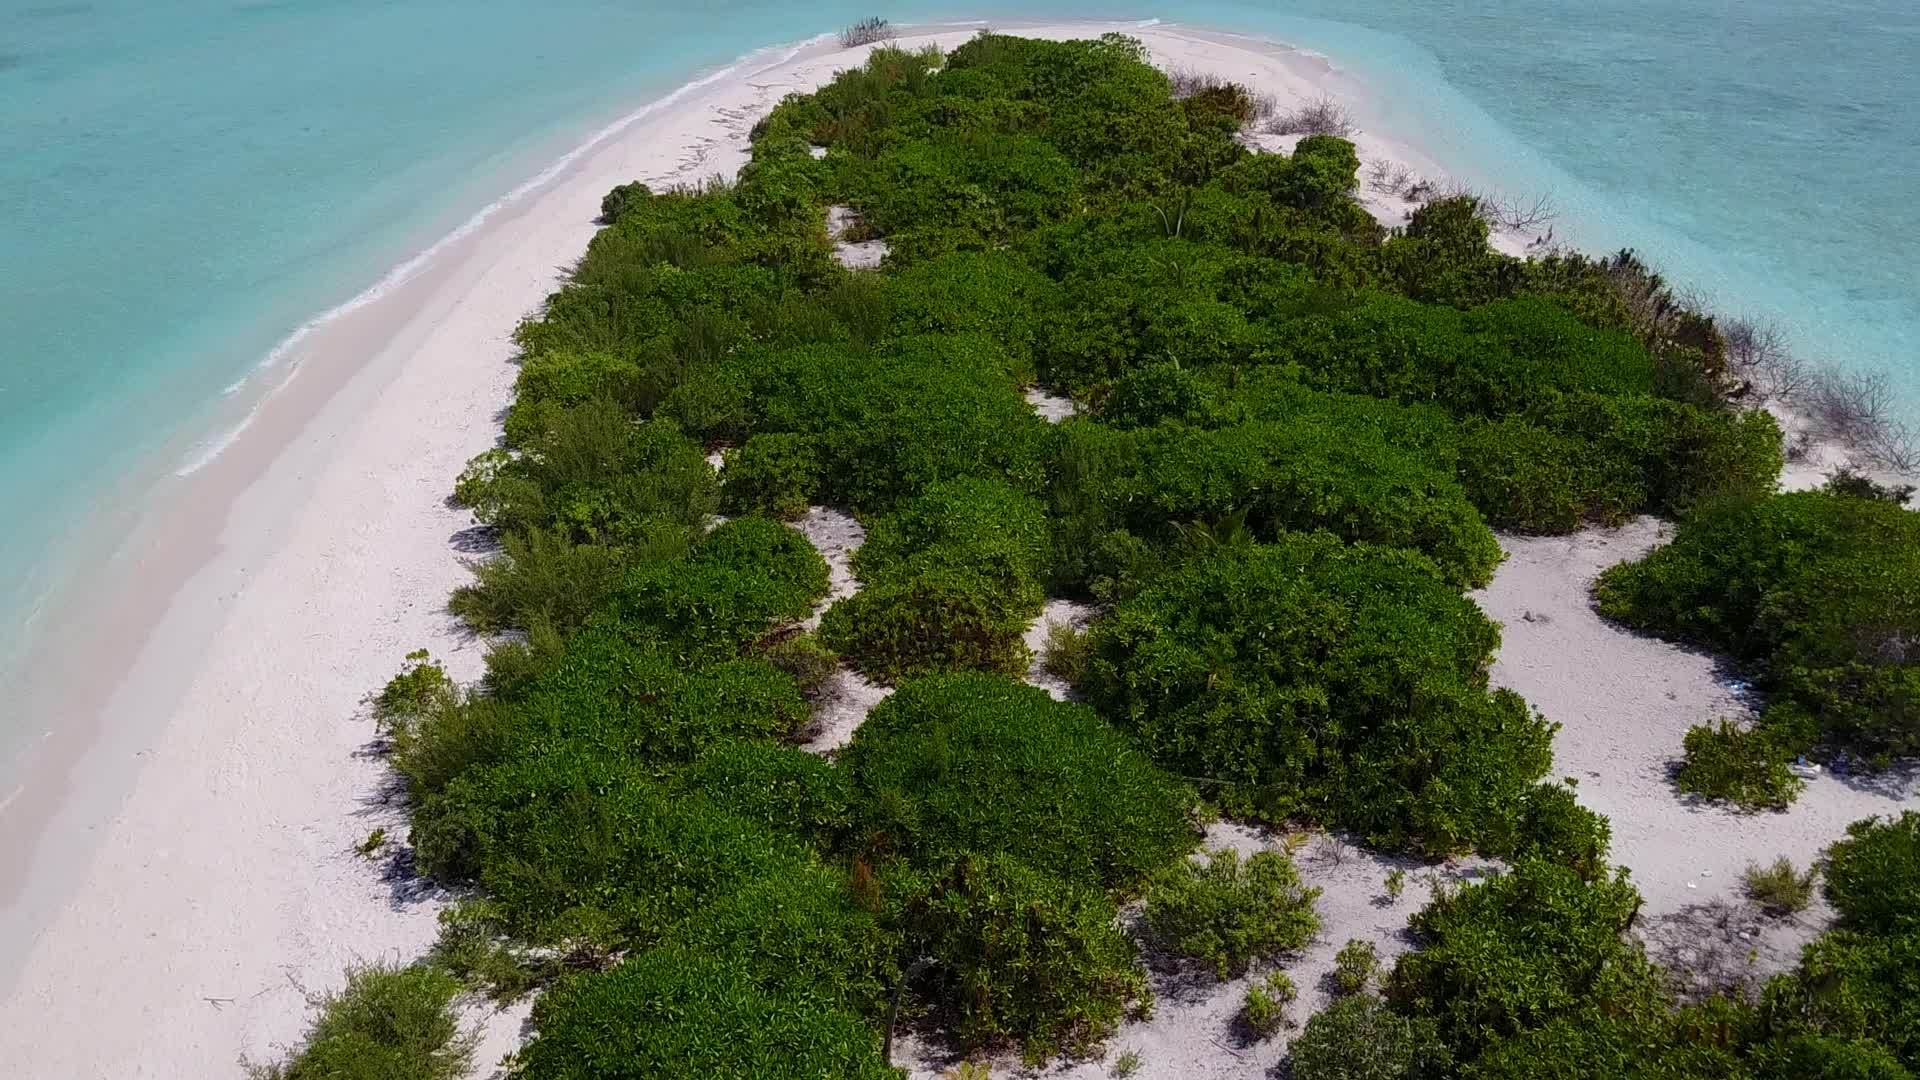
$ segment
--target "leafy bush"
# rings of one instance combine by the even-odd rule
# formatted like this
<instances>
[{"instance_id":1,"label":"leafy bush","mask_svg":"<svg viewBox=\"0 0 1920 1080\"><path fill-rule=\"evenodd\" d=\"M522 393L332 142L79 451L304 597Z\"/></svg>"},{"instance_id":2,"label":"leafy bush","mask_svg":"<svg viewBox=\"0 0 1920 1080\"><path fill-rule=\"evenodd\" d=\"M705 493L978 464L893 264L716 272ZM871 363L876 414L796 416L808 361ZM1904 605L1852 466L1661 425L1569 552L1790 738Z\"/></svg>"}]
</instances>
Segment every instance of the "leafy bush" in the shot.
<instances>
[{"instance_id":1,"label":"leafy bush","mask_svg":"<svg viewBox=\"0 0 1920 1080\"><path fill-rule=\"evenodd\" d=\"M1896 818L1868 818L1849 825L1846 837L1829 847L1822 864L1824 891L1846 927L1886 934L1907 933L1920 928L1920 814L1908 810Z\"/></svg>"},{"instance_id":2,"label":"leafy bush","mask_svg":"<svg viewBox=\"0 0 1920 1080\"><path fill-rule=\"evenodd\" d=\"M1472 501L1494 527L1524 532L1554 534L1572 532L1591 520L1616 525L1645 505L1646 495L1638 477L1616 460L1600 455L1591 443L1552 431L1516 416L1498 422L1465 425L1460 446L1460 480Z\"/></svg>"},{"instance_id":3,"label":"leafy bush","mask_svg":"<svg viewBox=\"0 0 1920 1080\"><path fill-rule=\"evenodd\" d=\"M899 580L891 580L867 587L827 609L820 628L821 640L869 677L884 684L936 672L972 670L1013 675L1025 672L1031 656L1023 640L1027 622L1020 611L1008 611L996 582L965 570L936 570Z\"/></svg>"},{"instance_id":4,"label":"leafy bush","mask_svg":"<svg viewBox=\"0 0 1920 1080\"><path fill-rule=\"evenodd\" d=\"M791 520L804 515L809 504L817 499L821 486L820 467L810 438L775 432L756 435L726 457L721 490L721 509L733 514L760 512Z\"/></svg>"},{"instance_id":5,"label":"leafy bush","mask_svg":"<svg viewBox=\"0 0 1920 1080\"><path fill-rule=\"evenodd\" d=\"M1376 995L1362 994L1345 997L1309 1019L1303 1031L1290 1045L1293 1075L1300 1080L1435 1080L1450 1075L1453 1057L1430 1018L1398 1014Z\"/></svg>"},{"instance_id":6,"label":"leafy bush","mask_svg":"<svg viewBox=\"0 0 1920 1080\"><path fill-rule=\"evenodd\" d=\"M1424 946L1401 956L1389 980L1390 995L1404 1011L1433 1018L1457 1057L1465 1061L1492 1044L1588 1007L1618 1014L1636 1014L1663 1006L1657 972L1622 934L1642 900L1623 874L1586 880L1571 869L1529 859L1484 882L1441 892L1409 922Z\"/></svg>"},{"instance_id":7,"label":"leafy bush","mask_svg":"<svg viewBox=\"0 0 1920 1080\"><path fill-rule=\"evenodd\" d=\"M1742 873L1742 887L1748 898L1758 902L1767 913L1777 916L1794 914L1806 909L1813 901L1815 871L1810 868L1804 872L1797 871L1789 858L1782 856L1769 866L1751 862Z\"/></svg>"},{"instance_id":8,"label":"leafy bush","mask_svg":"<svg viewBox=\"0 0 1920 1080\"><path fill-rule=\"evenodd\" d=\"M1579 805L1572 789L1562 784L1544 783L1536 785L1526 794L1513 842L1489 845L1495 852L1510 860L1538 858L1569 867L1588 880L1608 872L1607 858L1610 844L1610 824L1605 817Z\"/></svg>"},{"instance_id":9,"label":"leafy bush","mask_svg":"<svg viewBox=\"0 0 1920 1080\"><path fill-rule=\"evenodd\" d=\"M855 797L848 771L834 767L819 755L791 747L742 740L717 744L700 755L676 777L687 790L706 797L713 805L722 805L735 816L779 832L800 836L821 847L830 847L851 829Z\"/></svg>"},{"instance_id":10,"label":"leafy bush","mask_svg":"<svg viewBox=\"0 0 1920 1080\"><path fill-rule=\"evenodd\" d=\"M569 632L576 629L607 600L633 566L679 555L693 540L691 530L663 529L637 544L615 547L593 542L576 542L568 533L535 526L503 535L501 552L488 559L468 563L475 582L454 590L447 607L477 633L540 628Z\"/></svg>"},{"instance_id":11,"label":"leafy bush","mask_svg":"<svg viewBox=\"0 0 1920 1080\"><path fill-rule=\"evenodd\" d=\"M1920 632L1920 514L1877 500L1804 491L1755 499L1729 499L1703 506L1684 521L1672 542L1639 562L1613 567L1602 575L1594 590L1602 613L1637 627L1728 652L1758 668L1757 685L1774 695L1760 723L1780 751L1801 752L1816 743L1859 748L1873 754L1903 754L1920 746L1908 714L1920 685L1920 669L1906 644ZM1743 760L1759 757L1759 746L1747 746Z\"/></svg>"},{"instance_id":12,"label":"leafy bush","mask_svg":"<svg viewBox=\"0 0 1920 1080\"><path fill-rule=\"evenodd\" d=\"M1041 661L1044 671L1072 686L1077 684L1084 678L1090 658L1091 639L1087 631L1067 623L1055 622L1049 624Z\"/></svg>"},{"instance_id":13,"label":"leafy bush","mask_svg":"<svg viewBox=\"0 0 1920 1080\"><path fill-rule=\"evenodd\" d=\"M1502 556L1490 531L1451 477L1367 431L1344 429L1305 418L1288 423L1257 423L1210 431L1173 427L1144 432L1118 447L1122 475L1105 477L1103 501L1114 507L1116 523L1144 537L1178 538L1177 524L1243 521L1254 536L1265 541L1283 530L1327 529L1348 540L1412 548L1427 553L1458 586L1484 585Z\"/></svg>"},{"instance_id":14,"label":"leafy bush","mask_svg":"<svg viewBox=\"0 0 1920 1080\"><path fill-rule=\"evenodd\" d=\"M816 868L762 878L684 926L675 943L632 956L611 971L566 979L538 1000L532 1017L537 1034L520 1053L520 1074L535 1080L582 1080L706 1076L735 1080L831 1076L865 1080L894 1080L898 1074L880 1061L878 1032L858 1011L873 1006L890 973L884 959L887 943L864 913L850 906L829 875Z\"/></svg>"},{"instance_id":15,"label":"leafy bush","mask_svg":"<svg viewBox=\"0 0 1920 1080\"><path fill-rule=\"evenodd\" d=\"M881 512L943 480L976 476L999 478L1018 491L1033 492L1040 487L1048 425L1034 414L1013 380L994 372L929 360L857 356L836 348L813 346L769 352L742 353L695 375L677 387L661 411L685 417L689 400L714 396L728 399L727 408L704 407L704 412L743 417L718 428L691 428L706 437L739 437L736 426L747 434L782 433L807 438L818 466L819 500L867 512Z\"/></svg>"},{"instance_id":16,"label":"leafy bush","mask_svg":"<svg viewBox=\"0 0 1920 1080\"><path fill-rule=\"evenodd\" d=\"M422 871L445 881L478 881L491 897L500 929L535 944L613 949L656 941L670 926L755 875L788 871L805 864L805 850L796 842L730 813L706 798L678 796L633 767L562 753L515 761L462 775L416 809L412 839Z\"/></svg>"},{"instance_id":17,"label":"leafy bush","mask_svg":"<svg viewBox=\"0 0 1920 1080\"><path fill-rule=\"evenodd\" d=\"M1705 798L1730 802L1743 810L1784 809L1804 786L1804 781L1790 771L1787 760L1791 753L1764 725L1744 727L1732 720L1721 720L1716 724L1691 726L1684 738L1685 761L1676 774L1676 785L1682 790Z\"/></svg>"},{"instance_id":18,"label":"leafy bush","mask_svg":"<svg viewBox=\"0 0 1920 1080\"><path fill-rule=\"evenodd\" d=\"M1211 965L1220 979L1244 972L1250 963L1302 948L1319 929L1320 921L1313 905L1322 890L1304 887L1290 858L1276 851L1260 851L1243 863L1231 848L1212 852L1206 864L1180 862L1159 873L1147 895L1146 920L1154 932L1183 954Z\"/></svg>"},{"instance_id":19,"label":"leafy bush","mask_svg":"<svg viewBox=\"0 0 1920 1080\"><path fill-rule=\"evenodd\" d=\"M600 220L604 224L613 225L631 208L651 197L652 193L645 184L636 181L615 186L602 198Z\"/></svg>"},{"instance_id":20,"label":"leafy bush","mask_svg":"<svg viewBox=\"0 0 1920 1080\"><path fill-rule=\"evenodd\" d=\"M996 583L1004 607L1031 614L1037 612L1049 569L1050 535L1042 503L994 479L965 478L936 482L874 523L853 559L855 573L867 584L904 580L923 573L971 573Z\"/></svg>"},{"instance_id":21,"label":"leafy bush","mask_svg":"<svg viewBox=\"0 0 1920 1080\"><path fill-rule=\"evenodd\" d=\"M774 636L772 640L764 640L756 646L757 651L772 667L792 678L803 696L810 701L816 701L827 692L828 684L838 670L839 658L834 652L821 644L815 635L806 633L787 633Z\"/></svg>"},{"instance_id":22,"label":"leafy bush","mask_svg":"<svg viewBox=\"0 0 1920 1080\"><path fill-rule=\"evenodd\" d=\"M1357 938L1348 940L1336 954L1335 967L1332 974L1335 990L1342 995L1358 994L1369 989L1379 971L1380 965L1377 948L1372 942Z\"/></svg>"},{"instance_id":23,"label":"leafy bush","mask_svg":"<svg viewBox=\"0 0 1920 1080\"><path fill-rule=\"evenodd\" d=\"M964 1047L979 1047L1010 1039L1023 1043L1028 1058L1039 1061L1061 1050L1083 1054L1113 1032L1123 1015L1146 1007L1152 996L1130 940L1116 927L1116 908L1099 891L1038 871L1007 855L964 855L945 870L896 874L889 883L892 910L910 945L935 962L927 977L934 987L934 999Z\"/></svg>"},{"instance_id":24,"label":"leafy bush","mask_svg":"<svg viewBox=\"0 0 1920 1080\"><path fill-rule=\"evenodd\" d=\"M493 450L471 462L456 489L456 499L471 508L477 521L510 532L536 527L557 529L572 540L622 544L644 541L663 529L701 529L717 505L716 482L700 448L670 423L658 421L636 425L618 405L599 399L543 411L544 425L529 437L517 455Z\"/></svg>"},{"instance_id":25,"label":"leafy bush","mask_svg":"<svg viewBox=\"0 0 1920 1080\"><path fill-rule=\"evenodd\" d=\"M1353 829L1382 845L1440 853L1512 837L1527 789L1548 766L1551 729L1515 695L1484 689L1484 669L1498 638L1492 623L1437 575L1427 560L1409 552L1342 543L1324 534L1280 534L1276 542L1201 559L1158 580L1094 626L1088 675L1081 688L1089 702L1132 732L1155 759L1182 775L1208 777L1224 807L1276 820L1307 814Z\"/></svg>"},{"instance_id":26,"label":"leafy bush","mask_svg":"<svg viewBox=\"0 0 1920 1080\"><path fill-rule=\"evenodd\" d=\"M965 854L1011 853L1041 872L1099 889L1128 889L1191 849L1195 841L1185 789L1142 757L1086 707L1055 701L1038 688L987 675L949 675L913 680L873 709L841 756L854 779L867 846L926 867L939 867Z\"/></svg>"},{"instance_id":27,"label":"leafy bush","mask_svg":"<svg viewBox=\"0 0 1920 1080\"><path fill-rule=\"evenodd\" d=\"M1276 970L1268 974L1262 982L1247 987L1241 1015L1249 1028L1259 1038L1269 1038L1289 1023L1288 1008L1298 997L1297 989L1287 973Z\"/></svg>"},{"instance_id":28,"label":"leafy bush","mask_svg":"<svg viewBox=\"0 0 1920 1080\"><path fill-rule=\"evenodd\" d=\"M254 1080L457 1080L467 1074L478 1038L461 1030L454 1005L462 987L450 976L429 966L397 967L375 964L349 968L345 987L312 1002L320 1013L309 1028L303 1047L283 1062L248 1068Z\"/></svg>"}]
</instances>

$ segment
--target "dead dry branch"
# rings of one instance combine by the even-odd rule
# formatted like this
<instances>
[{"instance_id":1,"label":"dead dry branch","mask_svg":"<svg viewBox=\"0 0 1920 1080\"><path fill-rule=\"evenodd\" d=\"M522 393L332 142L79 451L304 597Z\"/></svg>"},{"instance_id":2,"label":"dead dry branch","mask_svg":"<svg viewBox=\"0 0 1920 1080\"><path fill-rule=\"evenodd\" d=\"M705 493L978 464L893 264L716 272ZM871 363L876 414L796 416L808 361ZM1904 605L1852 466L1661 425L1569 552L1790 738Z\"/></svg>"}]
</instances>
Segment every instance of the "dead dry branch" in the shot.
<instances>
[{"instance_id":1,"label":"dead dry branch","mask_svg":"<svg viewBox=\"0 0 1920 1080\"><path fill-rule=\"evenodd\" d=\"M1292 110L1277 113L1267 125L1265 133L1275 135L1322 135L1346 138L1352 136L1356 129L1347 110L1329 95L1323 95Z\"/></svg>"}]
</instances>

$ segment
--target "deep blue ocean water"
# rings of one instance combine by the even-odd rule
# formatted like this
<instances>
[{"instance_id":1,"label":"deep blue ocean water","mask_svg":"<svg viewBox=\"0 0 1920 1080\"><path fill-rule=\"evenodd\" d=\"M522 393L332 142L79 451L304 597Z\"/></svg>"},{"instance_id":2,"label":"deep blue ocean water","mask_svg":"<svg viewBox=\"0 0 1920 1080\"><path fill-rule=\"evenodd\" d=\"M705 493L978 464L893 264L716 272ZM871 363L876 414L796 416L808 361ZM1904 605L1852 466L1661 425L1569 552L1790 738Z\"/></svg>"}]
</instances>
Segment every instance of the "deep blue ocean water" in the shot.
<instances>
[{"instance_id":1,"label":"deep blue ocean water","mask_svg":"<svg viewBox=\"0 0 1920 1080\"><path fill-rule=\"evenodd\" d=\"M1564 210L1558 234L1592 250L1637 247L1676 280L1701 287L1727 310L1777 315L1807 351L1840 363L1891 370L1920 414L1920 280L1907 253L1920 222L1920 9L1909 0L1302 0L1284 5L1211 0L1172 7L1063 1L1043 7L729 1L700 6L605 0L346 0L0 1L0 521L0 669L13 656L61 579L86 570L69 537L103 508L191 463L216 404L306 321L353 296L606 123L695 76L763 46L806 38L878 11L898 23L964 18L1151 17L1274 38L1319 50L1378 90L1377 127L1405 134L1467 176L1517 194L1549 193Z\"/></svg>"}]
</instances>

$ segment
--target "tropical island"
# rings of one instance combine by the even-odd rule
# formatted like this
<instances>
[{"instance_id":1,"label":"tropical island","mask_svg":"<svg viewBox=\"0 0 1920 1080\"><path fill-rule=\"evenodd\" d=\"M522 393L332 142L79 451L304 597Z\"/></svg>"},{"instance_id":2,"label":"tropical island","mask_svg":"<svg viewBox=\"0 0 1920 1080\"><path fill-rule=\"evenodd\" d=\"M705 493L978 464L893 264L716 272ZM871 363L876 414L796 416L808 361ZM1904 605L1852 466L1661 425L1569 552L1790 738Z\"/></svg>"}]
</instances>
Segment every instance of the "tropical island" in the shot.
<instances>
[{"instance_id":1,"label":"tropical island","mask_svg":"<svg viewBox=\"0 0 1920 1080\"><path fill-rule=\"evenodd\" d=\"M518 375L500 443L446 482L497 543L449 607L488 647L484 678L464 683L422 652L370 698L410 827L365 843L454 898L426 957L357 966L267 1078L455 1078L475 1067L475 1003L513 1003L529 1025L509 1075L534 1079L1006 1076L1024 1068L1089 1076L1291 1075L1301 1080L1564 1077L1899 1079L1920 1066L1920 814L1868 816L1803 852L1746 853L1741 909L1709 927L1640 891L1632 839L1586 798L1607 776L1574 772L1555 745L1564 720L1496 676L1510 620L1489 613L1503 562L1597 531L1635 537L1639 556L1600 567L1580 610L1623 638L1707 649L1751 685L1752 715L1682 715L1659 786L1702 832L1792 805L1814 777L1889 775L1920 749L1920 522L1903 488L1844 467L1810 490L1780 490L1792 448L1768 399L1782 360L1759 333L1693 305L1637 259L1517 244L1511 207L1367 160L1332 101L1280 107L1259 88L1200 71L1164 71L1128 36L1050 41L982 31L949 51L892 47L879 22L851 31L861 62L759 119L737 179L678 189L626 183L605 195L601 228L562 288L517 331ZM1660 930L1725 936L1711 958L1662 948Z\"/></svg>"}]
</instances>

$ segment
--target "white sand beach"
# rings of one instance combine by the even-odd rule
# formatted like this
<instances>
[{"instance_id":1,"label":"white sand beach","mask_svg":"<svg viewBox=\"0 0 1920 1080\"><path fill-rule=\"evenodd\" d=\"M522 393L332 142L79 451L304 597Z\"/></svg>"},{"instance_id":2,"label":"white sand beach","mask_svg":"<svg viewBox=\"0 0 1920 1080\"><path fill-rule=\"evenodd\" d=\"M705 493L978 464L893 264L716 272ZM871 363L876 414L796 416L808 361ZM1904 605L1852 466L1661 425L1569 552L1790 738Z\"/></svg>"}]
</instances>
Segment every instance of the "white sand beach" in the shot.
<instances>
[{"instance_id":1,"label":"white sand beach","mask_svg":"<svg viewBox=\"0 0 1920 1080\"><path fill-rule=\"evenodd\" d=\"M362 699L397 670L409 649L428 648L461 680L480 673L483 648L443 610L472 549L471 519L445 499L467 458L494 445L514 376L511 331L555 286L592 237L602 194L635 178L658 188L732 173L745 162L751 125L787 93L811 89L867 54L819 41L750 59L637 117L437 254L408 282L319 328L300 343L298 374L262 404L247 430L153 514L101 588L114 602L64 643L63 698L48 705L45 757L35 781L0 809L0 859L9 905L0 926L22 954L16 971L0 970L0 1073L44 1078L227 1077L297 1041L308 1018L307 995L337 985L353 960L415 958L431 944L444 899L410 876L403 856L359 857L354 848L377 827L402 840L406 829ZM1661 914L1726 893L1745 861L1786 852L1804 863L1850 819L1912 801L1912 791L1820 778L1789 813L1746 818L1681 805L1663 778L1686 725L1741 706L1708 659L1604 625L1585 602L1585 585L1602 565L1646 551L1657 527L1644 523L1619 532L1506 542L1510 558L1479 602L1507 626L1495 675L1563 724L1557 772L1580 777L1582 798L1614 818L1615 847ZM1364 93L1318 56L1227 35L1159 25L1008 26L1031 36L1078 37L1115 29L1142 37L1161 66L1210 71L1292 103ZM1143 1076L1265 1076L1285 1042L1238 1049L1226 1033L1240 989L1229 984L1193 1002L1167 1001L1152 1028L1122 1030L1114 1049L1143 1048ZM1332 856L1309 877L1327 889L1328 941L1305 964L1322 967L1350 933L1390 942L1421 896L1377 905L1385 863ZM1441 180L1441 167L1383 133L1358 134L1361 157ZM816 513L807 535L838 554L835 595L851 590L844 553L861 539L857 523ZM816 747L839 745L878 695L854 686L846 711L827 718ZM490 1023L478 1074L487 1076L518 1036L523 1008ZM974 33L970 25L904 33L897 44L955 46ZM1374 192L1368 204L1391 224L1414 204ZM1276 842L1235 834L1218 842ZM1502 236L1517 251L1532 238Z\"/></svg>"}]
</instances>

